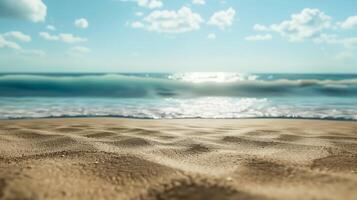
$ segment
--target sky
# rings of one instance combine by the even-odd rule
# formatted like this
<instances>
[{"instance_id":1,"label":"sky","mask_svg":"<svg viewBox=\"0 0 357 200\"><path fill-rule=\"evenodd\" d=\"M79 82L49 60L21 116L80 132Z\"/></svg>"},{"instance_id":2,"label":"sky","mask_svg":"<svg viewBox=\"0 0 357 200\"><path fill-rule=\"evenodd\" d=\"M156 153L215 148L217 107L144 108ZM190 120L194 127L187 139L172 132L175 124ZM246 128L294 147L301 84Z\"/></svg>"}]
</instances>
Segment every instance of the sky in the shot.
<instances>
[{"instance_id":1,"label":"sky","mask_svg":"<svg viewBox=\"0 0 357 200\"><path fill-rule=\"evenodd\" d=\"M217 71L257 73L357 73L357 0L333 0L90 0L0 0L0 72L208 72Z\"/></svg>"}]
</instances>

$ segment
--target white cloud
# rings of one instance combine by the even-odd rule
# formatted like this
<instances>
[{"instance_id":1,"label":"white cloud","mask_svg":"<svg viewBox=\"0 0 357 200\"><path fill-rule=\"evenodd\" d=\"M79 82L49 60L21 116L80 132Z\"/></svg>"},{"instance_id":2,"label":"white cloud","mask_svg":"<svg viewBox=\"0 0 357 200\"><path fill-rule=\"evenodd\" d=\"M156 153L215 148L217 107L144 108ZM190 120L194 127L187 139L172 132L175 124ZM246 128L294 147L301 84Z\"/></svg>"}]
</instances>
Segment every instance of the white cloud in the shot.
<instances>
[{"instance_id":1,"label":"white cloud","mask_svg":"<svg viewBox=\"0 0 357 200\"><path fill-rule=\"evenodd\" d=\"M324 34L320 35L320 37L314 39L314 42L318 44L326 43L327 44L337 44L338 42L338 36L336 35L335 35Z\"/></svg>"},{"instance_id":2,"label":"white cloud","mask_svg":"<svg viewBox=\"0 0 357 200\"><path fill-rule=\"evenodd\" d=\"M255 31L270 31L269 27L263 26L265 25L255 24L253 28Z\"/></svg>"},{"instance_id":3,"label":"white cloud","mask_svg":"<svg viewBox=\"0 0 357 200\"><path fill-rule=\"evenodd\" d=\"M191 9L186 7L182 7L182 8L176 11L162 10L157 10L152 12L147 16L140 22L136 21L137 22L132 23L132 27L137 28L143 28L147 30L162 33L180 33L187 32L200 29L200 25L203 21L202 17L198 14L191 11Z\"/></svg>"},{"instance_id":4,"label":"white cloud","mask_svg":"<svg viewBox=\"0 0 357 200\"><path fill-rule=\"evenodd\" d=\"M46 28L47 29L53 31L57 30L56 29L55 26L51 25L47 25Z\"/></svg>"},{"instance_id":5,"label":"white cloud","mask_svg":"<svg viewBox=\"0 0 357 200\"><path fill-rule=\"evenodd\" d=\"M139 21L136 21L131 24L132 28L143 28L144 26L144 24L143 23Z\"/></svg>"},{"instance_id":6,"label":"white cloud","mask_svg":"<svg viewBox=\"0 0 357 200\"><path fill-rule=\"evenodd\" d=\"M216 35L213 33L211 33L207 35L207 39L211 40L215 40L216 39Z\"/></svg>"},{"instance_id":7,"label":"white cloud","mask_svg":"<svg viewBox=\"0 0 357 200\"><path fill-rule=\"evenodd\" d=\"M255 35L246 37L245 40L252 41L265 41L270 40L272 39L272 35L268 34L264 34L266 35Z\"/></svg>"},{"instance_id":8,"label":"white cloud","mask_svg":"<svg viewBox=\"0 0 357 200\"><path fill-rule=\"evenodd\" d=\"M205 4L205 0L192 0L193 5L194 4L203 5Z\"/></svg>"},{"instance_id":9,"label":"white cloud","mask_svg":"<svg viewBox=\"0 0 357 200\"><path fill-rule=\"evenodd\" d=\"M66 33L62 33L58 35L52 35L47 32L40 32L39 34L43 39L51 41L61 41L67 43L74 43L85 42L88 40L85 38L77 37L71 34Z\"/></svg>"},{"instance_id":10,"label":"white cloud","mask_svg":"<svg viewBox=\"0 0 357 200\"><path fill-rule=\"evenodd\" d=\"M349 37L347 38L343 38L341 41L342 44L347 48L356 48L357 46L357 37Z\"/></svg>"},{"instance_id":11,"label":"white cloud","mask_svg":"<svg viewBox=\"0 0 357 200\"><path fill-rule=\"evenodd\" d=\"M22 49L21 46L14 42L6 40L1 34L0 36L0 48L8 48L17 50L21 50Z\"/></svg>"},{"instance_id":12,"label":"white cloud","mask_svg":"<svg viewBox=\"0 0 357 200\"><path fill-rule=\"evenodd\" d=\"M88 19L82 18L76 20L75 21L74 23L77 28L81 28L84 29L88 28L89 24L87 20Z\"/></svg>"},{"instance_id":13,"label":"white cloud","mask_svg":"<svg viewBox=\"0 0 357 200\"><path fill-rule=\"evenodd\" d=\"M340 45L347 49L353 49L357 48L357 37L341 37L335 34L326 34L326 30L341 30L338 28L347 29L357 27L357 16L353 16L349 17L343 22L337 23L337 25L332 23L332 18L321 11L317 9L305 8L299 13L293 14L289 20L286 20L278 24L274 24L269 26L259 25L261 24L255 24L253 28L255 31L268 32L275 32L286 38L290 41L294 42L307 40L308 39L312 41L316 44ZM246 37L246 40L267 40L271 39L271 35L267 34L265 35L259 35Z\"/></svg>"},{"instance_id":14,"label":"white cloud","mask_svg":"<svg viewBox=\"0 0 357 200\"><path fill-rule=\"evenodd\" d=\"M3 34L5 37L9 37L23 42L29 42L31 41L31 37L30 36L23 33L19 31L10 31L12 32L8 32Z\"/></svg>"},{"instance_id":15,"label":"white cloud","mask_svg":"<svg viewBox=\"0 0 357 200\"><path fill-rule=\"evenodd\" d=\"M26 50L21 50L20 53L25 55L36 56L42 56L40 57L46 56L46 52L42 50L32 49L28 49Z\"/></svg>"},{"instance_id":16,"label":"white cloud","mask_svg":"<svg viewBox=\"0 0 357 200\"><path fill-rule=\"evenodd\" d=\"M304 41L302 40L318 37L324 29L331 28L331 17L327 15L323 12L317 9L304 8L300 13L292 15L290 20L286 20L278 24L274 24L270 26L270 30L278 33L284 37L288 38L289 41Z\"/></svg>"},{"instance_id":17,"label":"white cloud","mask_svg":"<svg viewBox=\"0 0 357 200\"><path fill-rule=\"evenodd\" d=\"M143 16L145 14L141 12L136 12L135 15L139 17Z\"/></svg>"},{"instance_id":18,"label":"white cloud","mask_svg":"<svg viewBox=\"0 0 357 200\"><path fill-rule=\"evenodd\" d=\"M47 32L41 32L39 33L40 37L41 37L46 40L55 41L59 40L59 37L55 35L52 35Z\"/></svg>"},{"instance_id":19,"label":"white cloud","mask_svg":"<svg viewBox=\"0 0 357 200\"><path fill-rule=\"evenodd\" d=\"M333 35L323 34L319 37L314 39L314 42L318 44L329 44L342 45L346 48L353 48L357 47L357 37L352 37L342 38L336 35Z\"/></svg>"},{"instance_id":20,"label":"white cloud","mask_svg":"<svg viewBox=\"0 0 357 200\"><path fill-rule=\"evenodd\" d=\"M70 53L77 54L84 54L92 52L90 51L92 50L86 47L80 46L74 46L76 47L72 47L69 51Z\"/></svg>"},{"instance_id":21,"label":"white cloud","mask_svg":"<svg viewBox=\"0 0 357 200\"><path fill-rule=\"evenodd\" d=\"M341 28L346 29L348 29L357 28L357 16L351 16L349 17L345 20L345 21L340 24Z\"/></svg>"},{"instance_id":22,"label":"white cloud","mask_svg":"<svg viewBox=\"0 0 357 200\"><path fill-rule=\"evenodd\" d=\"M42 0L0 0L0 17L10 18L14 18L28 20L34 22L40 22L44 21L47 13L47 8L45 4L44 4Z\"/></svg>"},{"instance_id":23,"label":"white cloud","mask_svg":"<svg viewBox=\"0 0 357 200\"><path fill-rule=\"evenodd\" d=\"M144 7L152 9L156 8L160 8L164 5L163 4L162 0L137 0L138 6Z\"/></svg>"},{"instance_id":24,"label":"white cloud","mask_svg":"<svg viewBox=\"0 0 357 200\"><path fill-rule=\"evenodd\" d=\"M211 17L208 23L208 24L217 26L221 29L225 29L227 27L231 26L233 23L236 12L233 8L230 8L224 11L219 11L214 13Z\"/></svg>"},{"instance_id":25,"label":"white cloud","mask_svg":"<svg viewBox=\"0 0 357 200\"><path fill-rule=\"evenodd\" d=\"M335 57L336 60L349 60L355 58L355 54L356 54L355 52L345 51L338 53Z\"/></svg>"},{"instance_id":26,"label":"white cloud","mask_svg":"<svg viewBox=\"0 0 357 200\"><path fill-rule=\"evenodd\" d=\"M29 42L31 41L31 37L19 31L11 31L3 34L0 34L0 48L7 48L12 49L17 51L14 51L18 54L24 55L37 56L45 56L46 54L44 51L35 49L23 49L20 45L13 41L7 40L9 39L16 40L24 42Z\"/></svg>"},{"instance_id":27,"label":"white cloud","mask_svg":"<svg viewBox=\"0 0 357 200\"><path fill-rule=\"evenodd\" d=\"M76 46L71 48L65 53L68 55L72 57L80 58L91 52L91 49L88 48L83 46Z\"/></svg>"},{"instance_id":28,"label":"white cloud","mask_svg":"<svg viewBox=\"0 0 357 200\"><path fill-rule=\"evenodd\" d=\"M77 37L71 34L63 33L61 34L59 34L59 36L61 40L62 41L66 43L72 43L85 42L88 40L85 38Z\"/></svg>"}]
</instances>

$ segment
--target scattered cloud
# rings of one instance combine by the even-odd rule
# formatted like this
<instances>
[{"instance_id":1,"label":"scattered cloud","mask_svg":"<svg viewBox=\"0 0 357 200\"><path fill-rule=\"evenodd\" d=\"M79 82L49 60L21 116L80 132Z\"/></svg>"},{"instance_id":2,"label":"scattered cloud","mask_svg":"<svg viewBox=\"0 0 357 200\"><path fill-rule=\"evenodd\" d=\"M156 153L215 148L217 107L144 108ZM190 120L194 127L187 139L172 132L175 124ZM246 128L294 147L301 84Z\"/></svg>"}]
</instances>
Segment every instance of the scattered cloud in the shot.
<instances>
[{"instance_id":1,"label":"scattered cloud","mask_svg":"<svg viewBox=\"0 0 357 200\"><path fill-rule=\"evenodd\" d=\"M88 48L83 46L76 46L71 48L65 53L69 56L73 57L80 58L91 52L91 49Z\"/></svg>"},{"instance_id":2,"label":"scattered cloud","mask_svg":"<svg viewBox=\"0 0 357 200\"><path fill-rule=\"evenodd\" d=\"M42 50L34 49L28 49L26 50L21 50L20 53L26 55L35 56L39 56L41 57L46 56L46 52Z\"/></svg>"},{"instance_id":3,"label":"scattered cloud","mask_svg":"<svg viewBox=\"0 0 357 200\"><path fill-rule=\"evenodd\" d=\"M66 43L72 43L85 42L88 40L85 38L77 37L71 34L63 33L61 34L59 34L59 36L61 40L62 41Z\"/></svg>"},{"instance_id":4,"label":"scattered cloud","mask_svg":"<svg viewBox=\"0 0 357 200\"><path fill-rule=\"evenodd\" d=\"M138 6L149 8L151 9L160 8L164 5L163 4L162 0L137 0Z\"/></svg>"},{"instance_id":5,"label":"scattered cloud","mask_svg":"<svg viewBox=\"0 0 357 200\"><path fill-rule=\"evenodd\" d=\"M321 36L315 39L314 40L315 43L320 44L329 44L342 45L346 48L353 48L357 47L357 37L352 37L342 38L336 35L322 34Z\"/></svg>"},{"instance_id":6,"label":"scattered cloud","mask_svg":"<svg viewBox=\"0 0 357 200\"><path fill-rule=\"evenodd\" d=\"M56 41L59 40L59 36L49 34L48 32L41 32L39 33L40 37L41 37L46 40L52 41Z\"/></svg>"},{"instance_id":7,"label":"scattered cloud","mask_svg":"<svg viewBox=\"0 0 357 200\"><path fill-rule=\"evenodd\" d=\"M286 20L278 24L273 24L268 27L262 25L256 24L254 27L255 30L260 31L270 31L278 33L282 36L286 38L290 41L295 42L303 41L306 39L312 39L317 37L321 34L323 30L331 28L332 26L331 20L332 18L323 12L318 9L305 8L299 13L293 14L289 20Z\"/></svg>"},{"instance_id":8,"label":"scattered cloud","mask_svg":"<svg viewBox=\"0 0 357 200\"><path fill-rule=\"evenodd\" d=\"M0 49L2 48L6 48L15 50L16 54L24 55L37 56L45 56L46 54L44 51L35 49L23 49L20 45L15 42L8 40L7 38L15 39L20 41L27 42L31 41L31 37L24 34L18 31L10 31L12 32L8 32L2 35L0 33Z\"/></svg>"},{"instance_id":9,"label":"scattered cloud","mask_svg":"<svg viewBox=\"0 0 357 200\"><path fill-rule=\"evenodd\" d=\"M88 28L89 24L90 23L86 20L88 19L82 18L76 20L75 21L74 23L77 28L85 29Z\"/></svg>"},{"instance_id":10,"label":"scattered cloud","mask_svg":"<svg viewBox=\"0 0 357 200\"><path fill-rule=\"evenodd\" d=\"M183 7L177 11L163 10L156 10L152 12L141 21L135 21L130 25L134 28L143 28L147 30L162 33L180 33L192 31L200 29L200 24L204 21L200 15L191 11L191 9L187 7Z\"/></svg>"},{"instance_id":11,"label":"scattered cloud","mask_svg":"<svg viewBox=\"0 0 357 200\"><path fill-rule=\"evenodd\" d=\"M0 0L0 17L9 18L21 19L28 20L32 22L40 22L45 21L46 16L47 12L47 7L43 2L42 0Z\"/></svg>"},{"instance_id":12,"label":"scattered cloud","mask_svg":"<svg viewBox=\"0 0 357 200\"><path fill-rule=\"evenodd\" d=\"M31 41L31 37L30 36L23 33L19 31L13 31L5 33L2 35L8 38L12 38L23 42L29 42Z\"/></svg>"},{"instance_id":13,"label":"scattered cloud","mask_svg":"<svg viewBox=\"0 0 357 200\"><path fill-rule=\"evenodd\" d=\"M46 28L47 29L53 31L57 30L56 29L55 26L51 25L47 25Z\"/></svg>"},{"instance_id":14,"label":"scattered cloud","mask_svg":"<svg viewBox=\"0 0 357 200\"><path fill-rule=\"evenodd\" d=\"M1 35L0 36L0 48L8 48L18 50L22 49L21 48L21 46L14 42L7 40Z\"/></svg>"},{"instance_id":15,"label":"scattered cloud","mask_svg":"<svg viewBox=\"0 0 357 200\"><path fill-rule=\"evenodd\" d=\"M263 25L259 24L255 24L253 28L255 31L270 31L269 27L267 27Z\"/></svg>"},{"instance_id":16,"label":"scattered cloud","mask_svg":"<svg viewBox=\"0 0 357 200\"><path fill-rule=\"evenodd\" d=\"M357 15L355 16L351 16L347 18L344 22L340 23L341 28L346 29L348 29L357 28Z\"/></svg>"},{"instance_id":17,"label":"scattered cloud","mask_svg":"<svg viewBox=\"0 0 357 200\"><path fill-rule=\"evenodd\" d=\"M144 26L144 24L143 23L139 21L136 21L132 23L131 26L133 28L143 28Z\"/></svg>"},{"instance_id":18,"label":"scattered cloud","mask_svg":"<svg viewBox=\"0 0 357 200\"><path fill-rule=\"evenodd\" d=\"M232 25L233 23L236 12L232 7L226 10L220 11L215 12L211 17L208 23L208 24L212 25L217 26L221 29L224 29Z\"/></svg>"},{"instance_id":19,"label":"scattered cloud","mask_svg":"<svg viewBox=\"0 0 357 200\"><path fill-rule=\"evenodd\" d=\"M266 34L264 35L258 35L248 36L244 39L246 40L251 41L265 41L270 40L272 39L272 35L270 34Z\"/></svg>"},{"instance_id":20,"label":"scattered cloud","mask_svg":"<svg viewBox=\"0 0 357 200\"><path fill-rule=\"evenodd\" d=\"M135 15L139 17L143 16L145 14L141 12L136 12Z\"/></svg>"},{"instance_id":21,"label":"scattered cloud","mask_svg":"<svg viewBox=\"0 0 357 200\"><path fill-rule=\"evenodd\" d=\"M88 40L85 38L77 37L72 34L64 33L62 33L58 35L51 35L50 33L46 32L40 32L39 34L43 39L51 41L61 41L67 43L74 43L85 42Z\"/></svg>"},{"instance_id":22,"label":"scattered cloud","mask_svg":"<svg viewBox=\"0 0 357 200\"><path fill-rule=\"evenodd\" d=\"M31 50L27 50L22 48L19 44L13 41L14 40L16 40L22 42L29 42L31 41L31 37L19 31L11 31L3 34L0 34L0 48L6 48L16 50L17 53L19 53L23 54L30 53Z\"/></svg>"},{"instance_id":23,"label":"scattered cloud","mask_svg":"<svg viewBox=\"0 0 357 200\"><path fill-rule=\"evenodd\" d=\"M206 3L205 0L192 0L193 5L194 4L203 5Z\"/></svg>"},{"instance_id":24,"label":"scattered cloud","mask_svg":"<svg viewBox=\"0 0 357 200\"><path fill-rule=\"evenodd\" d=\"M335 56L336 61L337 60L347 60L354 59L356 54L355 52L348 51L344 51L339 53Z\"/></svg>"},{"instance_id":25,"label":"scattered cloud","mask_svg":"<svg viewBox=\"0 0 357 200\"><path fill-rule=\"evenodd\" d=\"M216 35L213 33L211 33L207 35L207 39L211 40L215 40L216 39Z\"/></svg>"},{"instance_id":26,"label":"scattered cloud","mask_svg":"<svg viewBox=\"0 0 357 200\"><path fill-rule=\"evenodd\" d=\"M73 55L84 54L90 53L91 51L92 50L88 48L83 46L76 46L71 48L69 48L71 49L67 52Z\"/></svg>"},{"instance_id":27,"label":"scattered cloud","mask_svg":"<svg viewBox=\"0 0 357 200\"><path fill-rule=\"evenodd\" d=\"M286 20L278 24L274 24L267 26L259 24L255 24L253 28L255 31L266 32L275 32L286 38L292 42L296 42L303 41L308 39L312 41L316 44L340 45L347 49L353 49L357 48L357 37L342 37L336 34L325 34L329 31L339 31L343 29L348 29L357 28L357 16L352 16L348 17L345 21L337 23L333 23L331 17L327 15L323 12L318 9L305 8L299 13L293 14L289 20ZM264 40L269 40L273 37L269 34L259 35L249 36L244 39L251 41ZM337 57L346 57L347 53L343 53ZM351 51L350 51L347 51L349 56Z\"/></svg>"}]
</instances>

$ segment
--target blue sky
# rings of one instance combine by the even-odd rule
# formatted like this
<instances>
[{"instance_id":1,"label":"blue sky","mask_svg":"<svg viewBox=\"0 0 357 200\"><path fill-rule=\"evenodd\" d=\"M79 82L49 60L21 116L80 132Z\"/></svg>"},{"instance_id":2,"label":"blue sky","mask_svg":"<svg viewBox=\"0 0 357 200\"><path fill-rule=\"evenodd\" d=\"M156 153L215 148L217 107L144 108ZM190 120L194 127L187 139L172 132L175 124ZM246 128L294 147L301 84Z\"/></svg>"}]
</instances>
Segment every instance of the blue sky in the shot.
<instances>
[{"instance_id":1,"label":"blue sky","mask_svg":"<svg viewBox=\"0 0 357 200\"><path fill-rule=\"evenodd\" d=\"M62 0L0 0L0 72L173 72L214 71L255 72L340 73L357 73L357 1L353 0L336 1L331 0L176 0Z\"/></svg>"}]
</instances>

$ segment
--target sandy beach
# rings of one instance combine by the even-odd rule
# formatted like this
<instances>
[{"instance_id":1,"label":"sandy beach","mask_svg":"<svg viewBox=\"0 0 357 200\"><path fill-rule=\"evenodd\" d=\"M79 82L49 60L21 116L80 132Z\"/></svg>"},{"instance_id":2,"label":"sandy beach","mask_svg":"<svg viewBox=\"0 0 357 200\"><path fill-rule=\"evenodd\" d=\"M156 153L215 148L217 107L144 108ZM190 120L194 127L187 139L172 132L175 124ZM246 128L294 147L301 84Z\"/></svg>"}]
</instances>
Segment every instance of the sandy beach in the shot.
<instances>
[{"instance_id":1,"label":"sandy beach","mask_svg":"<svg viewBox=\"0 0 357 200\"><path fill-rule=\"evenodd\" d=\"M357 199L357 122L337 121L261 119L213 120L146 120L103 118L68 118L62 119L13 120L0 120L0 199L158 199L216 199L220 200L233 199L242 200L259 199L344 199Z\"/></svg>"}]
</instances>

